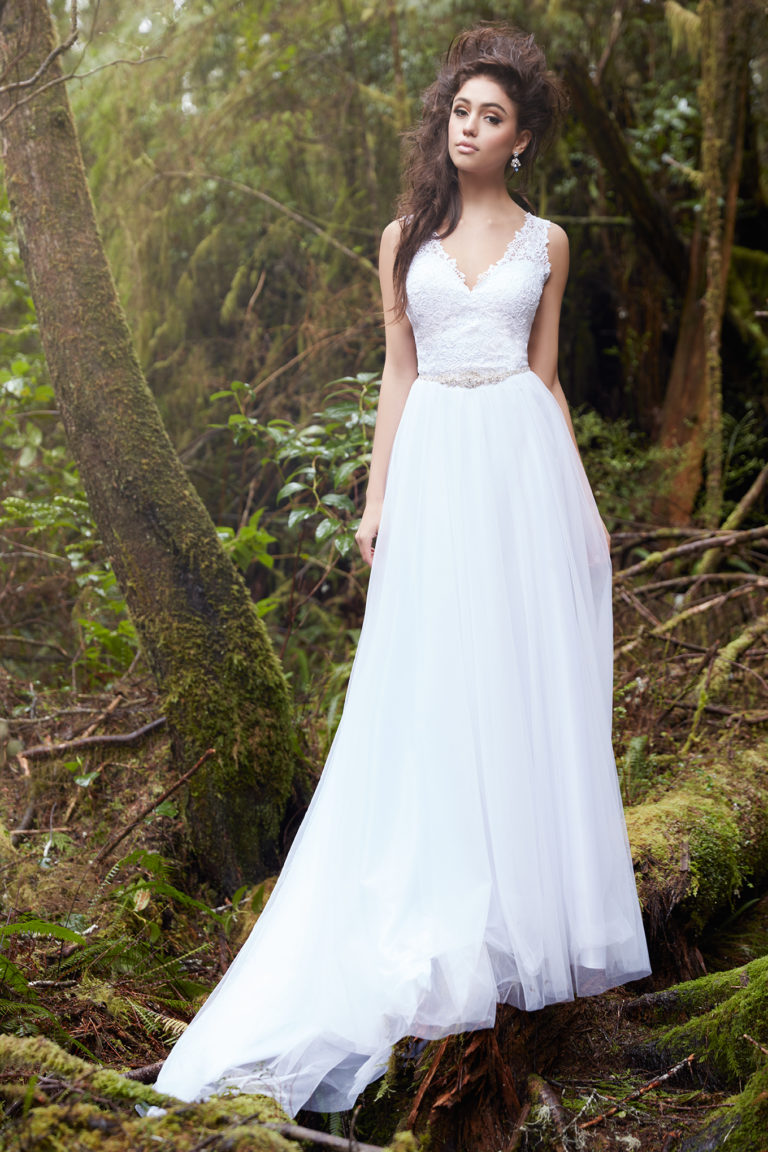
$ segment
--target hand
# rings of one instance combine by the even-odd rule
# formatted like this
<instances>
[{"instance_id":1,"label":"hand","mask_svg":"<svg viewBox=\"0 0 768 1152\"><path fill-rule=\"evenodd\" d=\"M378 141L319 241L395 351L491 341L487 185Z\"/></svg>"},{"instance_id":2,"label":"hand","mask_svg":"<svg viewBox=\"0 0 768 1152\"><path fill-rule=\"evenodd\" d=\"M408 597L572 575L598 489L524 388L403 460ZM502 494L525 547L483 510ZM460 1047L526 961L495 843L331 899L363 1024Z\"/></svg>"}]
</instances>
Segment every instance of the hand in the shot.
<instances>
[{"instance_id":1,"label":"hand","mask_svg":"<svg viewBox=\"0 0 768 1152\"><path fill-rule=\"evenodd\" d=\"M603 520L601 518L601 526L605 535L606 540L609 552L610 552L611 542L611 537L609 532Z\"/></svg>"},{"instance_id":2,"label":"hand","mask_svg":"<svg viewBox=\"0 0 768 1152\"><path fill-rule=\"evenodd\" d=\"M373 559L374 549L374 541L378 532L381 512L381 502L367 502L355 537L363 560L370 565Z\"/></svg>"}]
</instances>

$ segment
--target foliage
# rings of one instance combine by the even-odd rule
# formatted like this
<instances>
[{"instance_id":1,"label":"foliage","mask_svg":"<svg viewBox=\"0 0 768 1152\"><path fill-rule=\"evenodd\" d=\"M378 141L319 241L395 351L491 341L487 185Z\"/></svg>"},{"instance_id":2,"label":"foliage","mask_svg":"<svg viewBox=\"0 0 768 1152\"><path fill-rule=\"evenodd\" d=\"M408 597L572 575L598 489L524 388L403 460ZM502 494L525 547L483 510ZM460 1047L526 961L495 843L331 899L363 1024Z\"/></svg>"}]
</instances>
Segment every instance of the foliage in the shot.
<instances>
[{"instance_id":1,"label":"foliage","mask_svg":"<svg viewBox=\"0 0 768 1152\"><path fill-rule=\"evenodd\" d=\"M0 316L13 326L0 329L0 542L8 588L14 586L14 596L0 600L0 627L13 655L4 658L12 669L45 679L47 665L68 657L72 674L86 687L127 669L137 650L136 636L110 568L105 562L78 476L67 451L38 338L37 326L5 200L0 205Z\"/></svg>"}]
</instances>

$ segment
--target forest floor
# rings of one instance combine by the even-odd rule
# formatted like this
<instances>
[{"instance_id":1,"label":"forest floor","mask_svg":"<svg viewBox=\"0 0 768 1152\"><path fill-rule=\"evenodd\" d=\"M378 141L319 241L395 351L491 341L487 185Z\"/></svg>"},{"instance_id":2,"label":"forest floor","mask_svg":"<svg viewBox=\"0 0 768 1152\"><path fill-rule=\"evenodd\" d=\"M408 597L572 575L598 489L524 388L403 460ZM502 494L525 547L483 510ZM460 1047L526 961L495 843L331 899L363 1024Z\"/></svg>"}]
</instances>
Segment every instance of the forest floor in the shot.
<instances>
[{"instance_id":1,"label":"forest floor","mask_svg":"<svg viewBox=\"0 0 768 1152\"><path fill-rule=\"evenodd\" d=\"M257 1135L227 1128L222 1116L197 1116L184 1138L155 1130L133 1112L133 1103L94 1086L89 1070L54 1069L34 1065L34 1047L13 1048L44 1037L88 1063L121 1072L156 1064L224 971L255 921L270 884L240 892L222 904L198 882L184 846L179 793L162 798L181 773L171 763L162 725L126 743L108 739L138 732L161 717L157 695L148 677L133 673L104 693L52 692L36 696L27 685L6 676L0 681L0 819L0 872L4 926L0 946L0 1030L13 1042L0 1053L0 1147L10 1149L273 1148ZM697 1070L697 1052L668 1078L633 1064L631 1053L642 1050L650 1029L622 1014L626 999L652 989L648 983L528 1016L526 1027L529 1066L545 1078L543 1105L550 1087L563 1107L554 1144L542 1144L539 1129L510 1126L508 1148L562 1147L669 1152L680 1147L728 1097ZM436 1043L416 1054L404 1043L385 1082L371 1087L355 1120L355 1139L390 1144L396 1124L416 1112L431 1079L430 1126L455 1108L499 1111L496 1096L510 1087L486 1075L488 1046L468 1035L457 1059ZM768 953L768 896L755 893L746 905L699 944L708 968L720 970ZM350 1117L303 1116L301 1123L348 1136ZM431 1147L450 1149L451 1143L433 1134ZM550 1021L560 1011L555 1046ZM84 1103L106 1118L100 1127ZM143 1124L151 1144L138 1134Z\"/></svg>"}]
</instances>

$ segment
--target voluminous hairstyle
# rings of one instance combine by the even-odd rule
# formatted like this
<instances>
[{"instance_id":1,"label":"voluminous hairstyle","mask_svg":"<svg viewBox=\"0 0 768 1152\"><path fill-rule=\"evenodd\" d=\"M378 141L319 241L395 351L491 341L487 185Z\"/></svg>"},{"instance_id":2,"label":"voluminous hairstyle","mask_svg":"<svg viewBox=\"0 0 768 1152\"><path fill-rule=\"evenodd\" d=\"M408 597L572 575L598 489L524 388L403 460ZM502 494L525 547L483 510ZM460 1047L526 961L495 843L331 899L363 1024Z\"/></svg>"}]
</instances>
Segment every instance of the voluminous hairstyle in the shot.
<instances>
[{"instance_id":1,"label":"voluminous hairstyle","mask_svg":"<svg viewBox=\"0 0 768 1152\"><path fill-rule=\"evenodd\" d=\"M469 78L482 75L490 77L501 86L516 108L519 130L529 130L532 138L520 157L524 172L529 171L537 156L548 142L566 103L564 92L558 80L547 68L543 53L532 37L506 24L488 23L467 30L454 39L436 80L424 93L421 123L406 137L409 144L405 167L405 189L398 204L398 215L402 221L402 231L394 266L395 310L402 317L406 304L406 277L413 258L420 246L435 233L445 238L456 228L462 212L457 170L448 153L448 124L455 95Z\"/></svg>"}]
</instances>

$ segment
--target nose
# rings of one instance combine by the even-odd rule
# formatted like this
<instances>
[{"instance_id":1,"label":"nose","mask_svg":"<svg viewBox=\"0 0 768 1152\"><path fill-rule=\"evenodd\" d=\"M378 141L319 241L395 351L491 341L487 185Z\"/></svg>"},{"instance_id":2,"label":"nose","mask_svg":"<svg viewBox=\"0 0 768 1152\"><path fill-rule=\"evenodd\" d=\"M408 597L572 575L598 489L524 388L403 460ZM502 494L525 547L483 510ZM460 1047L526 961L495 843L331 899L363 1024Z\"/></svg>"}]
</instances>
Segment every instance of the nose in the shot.
<instances>
[{"instance_id":1,"label":"nose","mask_svg":"<svg viewBox=\"0 0 768 1152\"><path fill-rule=\"evenodd\" d=\"M462 131L464 135L470 135L472 136L476 134L476 127L473 118L467 117L464 122Z\"/></svg>"}]
</instances>

